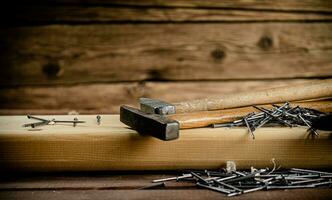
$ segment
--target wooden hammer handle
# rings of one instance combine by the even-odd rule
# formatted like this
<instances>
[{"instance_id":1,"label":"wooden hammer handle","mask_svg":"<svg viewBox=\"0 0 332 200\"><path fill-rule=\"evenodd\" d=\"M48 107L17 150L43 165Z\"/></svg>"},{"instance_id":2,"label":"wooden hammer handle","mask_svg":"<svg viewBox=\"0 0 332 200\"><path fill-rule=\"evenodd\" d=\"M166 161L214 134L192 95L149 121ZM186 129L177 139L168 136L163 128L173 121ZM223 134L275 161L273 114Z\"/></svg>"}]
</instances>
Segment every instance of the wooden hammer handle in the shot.
<instances>
[{"instance_id":1,"label":"wooden hammer handle","mask_svg":"<svg viewBox=\"0 0 332 200\"><path fill-rule=\"evenodd\" d=\"M195 128L208 126L212 124L219 123L225 123L234 121L239 119L252 112L261 112L252 107L243 107L239 108L221 110L211 111L207 111L192 113L188 113L169 115L169 118L178 121L180 125L180 129ZM324 100L326 101L298 102L290 103L291 107L299 106L301 107L314 109L318 110L322 112L332 112L332 100ZM271 105L259 105L265 108L271 108Z\"/></svg>"},{"instance_id":2,"label":"wooden hammer handle","mask_svg":"<svg viewBox=\"0 0 332 200\"><path fill-rule=\"evenodd\" d=\"M295 101L313 99L328 97L332 97L332 79L328 79L326 80L321 80L317 81L307 84L289 86L257 91L242 92L228 95L213 97L202 99L177 103L173 104L176 106L176 113L184 113L200 111L206 111L240 107L252 105L265 104L278 103L288 101Z\"/></svg>"}]
</instances>

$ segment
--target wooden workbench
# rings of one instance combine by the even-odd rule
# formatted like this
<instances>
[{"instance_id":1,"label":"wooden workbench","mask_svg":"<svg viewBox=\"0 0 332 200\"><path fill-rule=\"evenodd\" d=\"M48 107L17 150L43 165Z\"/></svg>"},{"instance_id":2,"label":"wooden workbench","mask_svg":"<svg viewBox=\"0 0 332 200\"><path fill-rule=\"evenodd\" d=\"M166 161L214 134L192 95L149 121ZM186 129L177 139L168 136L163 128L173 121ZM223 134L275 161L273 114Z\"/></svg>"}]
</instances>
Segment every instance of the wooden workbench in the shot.
<instances>
[{"instance_id":1,"label":"wooden workbench","mask_svg":"<svg viewBox=\"0 0 332 200\"><path fill-rule=\"evenodd\" d=\"M272 167L270 159L275 158L278 164L287 167L329 168L332 164L331 133L321 132L318 138L309 138L305 128L261 128L256 133L256 140L252 139L245 128L222 128L218 129L208 128L181 130L179 140L165 142L148 136L141 136L118 121L118 115L102 115L102 125L96 125L96 115L68 116L40 116L49 119L71 119L77 117L88 122L74 127L70 125L49 125L34 129L21 127L23 123L33 122L24 116L0 116L0 151L2 174L0 181L0 199L146 199L229 199L223 194L199 188L191 183L168 182L165 188L159 188L144 190L137 189L151 184L151 180L178 175L177 169L195 168L199 169L223 167L228 159L235 161L239 168L256 167ZM332 195L332 189L300 189L284 191L262 191L231 198L238 199L330 199Z\"/></svg>"},{"instance_id":2,"label":"wooden workbench","mask_svg":"<svg viewBox=\"0 0 332 200\"><path fill-rule=\"evenodd\" d=\"M261 199L281 199L285 200L302 199L332 199L332 189L323 188L319 189L274 190L272 191L260 191L239 196L233 197L227 197L223 194L199 188L190 183L182 183L172 182L166 183L166 188L161 188L142 190L137 189L150 184L150 180L172 176L177 173L171 172L146 172L142 173L134 172L104 172L102 173L80 173L42 174L11 176L9 175L5 178L0 180L0 199L46 199L50 200L67 199L75 200L82 199L162 199L191 199L195 200L206 199L230 199L234 200L241 199L248 199L252 200Z\"/></svg>"}]
</instances>

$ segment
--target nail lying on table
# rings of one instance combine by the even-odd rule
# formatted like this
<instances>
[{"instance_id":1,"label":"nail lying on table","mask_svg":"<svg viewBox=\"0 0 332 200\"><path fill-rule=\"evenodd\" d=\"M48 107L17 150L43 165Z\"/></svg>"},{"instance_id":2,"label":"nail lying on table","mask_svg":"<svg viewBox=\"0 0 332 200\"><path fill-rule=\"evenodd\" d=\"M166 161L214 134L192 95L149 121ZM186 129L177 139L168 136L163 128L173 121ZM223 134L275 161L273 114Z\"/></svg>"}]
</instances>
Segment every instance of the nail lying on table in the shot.
<instances>
[{"instance_id":1,"label":"nail lying on table","mask_svg":"<svg viewBox=\"0 0 332 200\"><path fill-rule=\"evenodd\" d=\"M192 174L184 174L181 176L173 177L161 179L157 179L152 181L153 183L162 182L175 180L179 180L187 178L191 178L192 176Z\"/></svg>"},{"instance_id":2,"label":"nail lying on table","mask_svg":"<svg viewBox=\"0 0 332 200\"><path fill-rule=\"evenodd\" d=\"M50 120L37 117L29 115L27 115L27 118L30 119L34 119L39 121L39 122L24 124L23 123L22 127L30 127L34 128L38 126L49 125L53 125L57 123L73 123L74 128L78 123L85 123L85 121L79 121L78 118L74 118L74 120L56 120L54 119Z\"/></svg>"}]
</instances>

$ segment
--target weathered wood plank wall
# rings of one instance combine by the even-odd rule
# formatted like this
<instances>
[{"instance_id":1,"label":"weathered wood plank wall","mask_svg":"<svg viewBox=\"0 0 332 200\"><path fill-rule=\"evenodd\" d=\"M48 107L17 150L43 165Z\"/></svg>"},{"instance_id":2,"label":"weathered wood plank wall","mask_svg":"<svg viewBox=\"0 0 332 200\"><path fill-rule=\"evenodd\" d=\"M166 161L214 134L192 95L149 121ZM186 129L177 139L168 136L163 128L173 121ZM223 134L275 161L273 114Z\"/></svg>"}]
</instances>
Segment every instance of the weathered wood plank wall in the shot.
<instances>
[{"instance_id":1,"label":"weathered wood plank wall","mask_svg":"<svg viewBox=\"0 0 332 200\"><path fill-rule=\"evenodd\" d=\"M0 114L51 113L66 113L73 109L81 113L117 113L119 105L124 104L135 105L136 98L143 96L163 99L169 101L177 101L245 90L270 87L298 82L306 82L312 79L332 77L332 2L311 0L267 1L249 0L245 1L187 0L160 1L148 0L136 1L132 0L114 1L47 0L41 1L32 0L25 4L8 6L0 33Z\"/></svg>"}]
</instances>

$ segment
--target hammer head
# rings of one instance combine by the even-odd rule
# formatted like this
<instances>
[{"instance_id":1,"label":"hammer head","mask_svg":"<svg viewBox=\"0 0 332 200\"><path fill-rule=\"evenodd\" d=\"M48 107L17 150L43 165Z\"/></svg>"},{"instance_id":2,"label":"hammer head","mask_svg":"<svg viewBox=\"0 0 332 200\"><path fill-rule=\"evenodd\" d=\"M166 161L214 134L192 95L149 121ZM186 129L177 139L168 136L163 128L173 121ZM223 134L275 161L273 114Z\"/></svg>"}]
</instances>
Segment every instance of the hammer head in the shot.
<instances>
[{"instance_id":1,"label":"hammer head","mask_svg":"<svg viewBox=\"0 0 332 200\"><path fill-rule=\"evenodd\" d=\"M153 136L162 140L173 140L179 138L179 124L177 121L169 119L162 115L154 114L148 114L139 110L138 109L126 106L120 106L120 121L134 129L140 133L149 135Z\"/></svg>"},{"instance_id":2,"label":"hammer head","mask_svg":"<svg viewBox=\"0 0 332 200\"><path fill-rule=\"evenodd\" d=\"M169 103L154 99L146 98L141 98L139 99L141 110L141 111L152 114L152 113L164 115L169 114L175 114L175 106Z\"/></svg>"}]
</instances>

